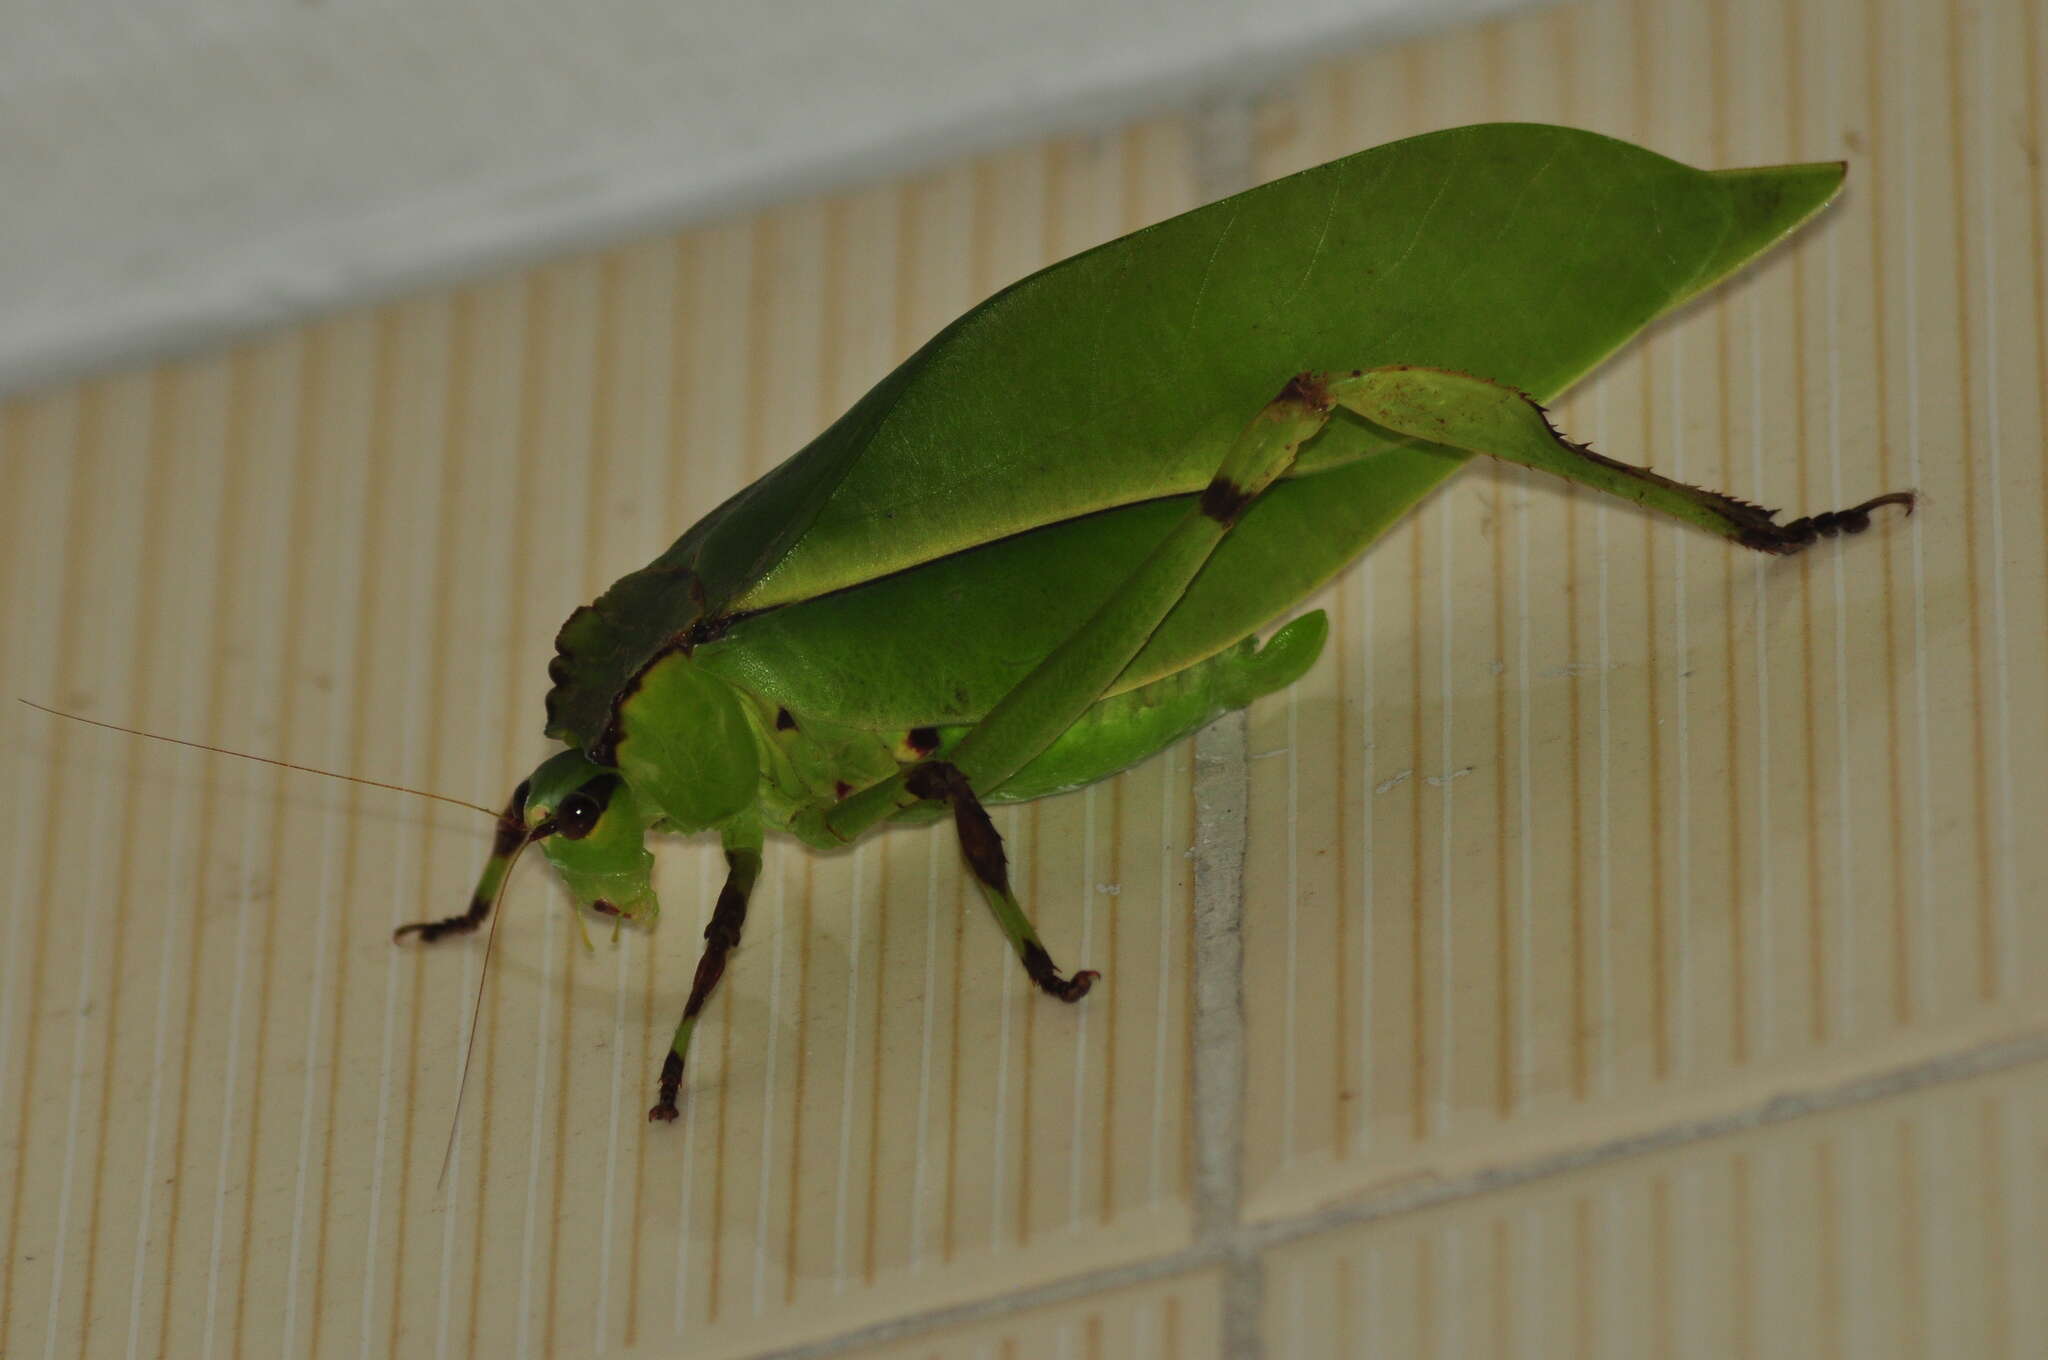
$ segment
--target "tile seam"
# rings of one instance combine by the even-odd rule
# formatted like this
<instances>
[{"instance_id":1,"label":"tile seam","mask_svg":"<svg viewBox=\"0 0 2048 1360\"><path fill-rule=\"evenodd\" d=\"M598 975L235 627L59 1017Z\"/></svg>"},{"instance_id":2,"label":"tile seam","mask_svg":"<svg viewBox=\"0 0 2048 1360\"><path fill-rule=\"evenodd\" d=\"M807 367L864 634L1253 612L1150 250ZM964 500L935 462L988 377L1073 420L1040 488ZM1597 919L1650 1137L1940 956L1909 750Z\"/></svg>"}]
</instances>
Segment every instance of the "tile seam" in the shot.
<instances>
[{"instance_id":1,"label":"tile seam","mask_svg":"<svg viewBox=\"0 0 2048 1360\"><path fill-rule=\"evenodd\" d=\"M1195 740L1195 902L1194 1047L1192 1072L1195 1250L1223 1263L1220 1347L1229 1360L1254 1360L1262 1353L1263 1263L1256 1248L1239 1246L1243 1225L1243 1147L1247 1049L1245 1029L1243 931L1249 827L1249 719L1242 710L1203 730ZM1257 182L1255 133L1256 93L1247 89L1209 100L1194 110L1193 164L1197 196L1205 202L1250 188Z\"/></svg>"},{"instance_id":2,"label":"tile seam","mask_svg":"<svg viewBox=\"0 0 2048 1360\"><path fill-rule=\"evenodd\" d=\"M1786 1093L1744 1107L1526 1161L1490 1167L1432 1183L1402 1186L1325 1209L1267 1222L1239 1224L1227 1233L1199 1239L1188 1249L1050 1281L1032 1287L874 1323L821 1340L751 1353L751 1360L821 1360L954 1327L996 1320L1258 1257L1264 1252L1304 1239L1525 1186L1635 1158L1700 1146L1719 1138L1791 1124L1803 1119L1874 1105L1881 1101L2048 1062L2048 1027L1835 1084Z\"/></svg>"}]
</instances>

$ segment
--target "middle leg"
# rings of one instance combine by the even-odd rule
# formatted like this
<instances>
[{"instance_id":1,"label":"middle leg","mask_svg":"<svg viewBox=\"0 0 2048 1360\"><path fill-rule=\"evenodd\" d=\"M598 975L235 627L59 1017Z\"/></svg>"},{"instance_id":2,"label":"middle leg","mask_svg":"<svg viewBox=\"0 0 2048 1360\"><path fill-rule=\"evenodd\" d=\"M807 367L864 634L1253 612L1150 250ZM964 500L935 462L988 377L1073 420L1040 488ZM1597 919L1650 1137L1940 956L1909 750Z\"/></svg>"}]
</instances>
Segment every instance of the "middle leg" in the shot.
<instances>
[{"instance_id":1,"label":"middle leg","mask_svg":"<svg viewBox=\"0 0 2048 1360\"><path fill-rule=\"evenodd\" d=\"M1093 970L1081 970L1068 979L1059 973L1030 919L1010 888L1002 839L963 774L950 763L936 761L919 766L910 773L905 787L919 798L943 801L951 808L963 854L994 917L1035 985L1061 1001L1074 1002L1086 995L1100 974Z\"/></svg>"},{"instance_id":2,"label":"middle leg","mask_svg":"<svg viewBox=\"0 0 2048 1360\"><path fill-rule=\"evenodd\" d=\"M1067 730L1116 682L1250 504L1293 464L1301 444L1324 428L1334 401L1321 375L1304 373L1290 380L1241 432L1199 500L1089 617L994 704L949 753L948 761L977 791L998 788ZM873 825L923 800L907 788L908 771L867 787L821 812L800 834L813 843L849 842Z\"/></svg>"},{"instance_id":3,"label":"middle leg","mask_svg":"<svg viewBox=\"0 0 2048 1360\"><path fill-rule=\"evenodd\" d=\"M849 840L876 822L924 800L944 801L952 810L961 845L986 901L1036 986L1069 1003L1085 995L1099 974L1084 970L1067 979L1058 972L1009 884L1001 842L975 791L997 789L1066 732L1107 691L1185 592L1223 538L1260 493L1292 465L1301 444L1324 427L1333 401L1320 376L1303 373L1293 379L1246 425L1196 504L1079 628L1049 653L963 736L943 760L923 763L855 794L823 812L812 839Z\"/></svg>"}]
</instances>

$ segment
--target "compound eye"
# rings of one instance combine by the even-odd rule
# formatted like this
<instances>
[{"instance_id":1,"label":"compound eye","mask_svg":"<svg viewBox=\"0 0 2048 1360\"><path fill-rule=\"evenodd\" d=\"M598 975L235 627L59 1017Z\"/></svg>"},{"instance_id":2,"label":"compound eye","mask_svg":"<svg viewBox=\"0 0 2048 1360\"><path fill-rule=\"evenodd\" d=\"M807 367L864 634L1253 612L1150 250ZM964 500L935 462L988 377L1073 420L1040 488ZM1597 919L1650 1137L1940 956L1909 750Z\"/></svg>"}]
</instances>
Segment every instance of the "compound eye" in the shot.
<instances>
[{"instance_id":1,"label":"compound eye","mask_svg":"<svg viewBox=\"0 0 2048 1360\"><path fill-rule=\"evenodd\" d=\"M595 801L578 791L565 798L556 811L556 834L571 840L582 840L596 825L602 811Z\"/></svg>"},{"instance_id":2,"label":"compound eye","mask_svg":"<svg viewBox=\"0 0 2048 1360\"><path fill-rule=\"evenodd\" d=\"M618 782L617 776L604 776L587 784L563 800L555 811L556 834L571 840L580 840L587 836L600 819Z\"/></svg>"}]
</instances>

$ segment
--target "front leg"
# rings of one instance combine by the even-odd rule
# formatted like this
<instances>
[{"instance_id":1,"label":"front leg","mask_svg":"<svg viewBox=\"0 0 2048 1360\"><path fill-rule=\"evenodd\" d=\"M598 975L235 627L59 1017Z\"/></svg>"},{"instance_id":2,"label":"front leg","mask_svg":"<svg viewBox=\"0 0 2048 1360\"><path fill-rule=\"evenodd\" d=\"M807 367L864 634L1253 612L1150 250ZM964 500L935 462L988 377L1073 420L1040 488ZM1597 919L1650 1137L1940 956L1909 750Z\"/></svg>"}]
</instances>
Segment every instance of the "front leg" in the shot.
<instances>
[{"instance_id":1,"label":"front leg","mask_svg":"<svg viewBox=\"0 0 2048 1360\"><path fill-rule=\"evenodd\" d=\"M465 912L448 917L399 925L393 932L394 941L416 934L427 944L449 936L474 932L489 917L511 865L532 834L525 821L525 812L530 783L522 780L498 817L492 849Z\"/></svg>"},{"instance_id":2,"label":"front leg","mask_svg":"<svg viewBox=\"0 0 2048 1360\"><path fill-rule=\"evenodd\" d=\"M749 815L726 827L723 838L728 874L704 933L706 942L681 1019L675 1031L659 1077L658 1100L648 1113L649 1121L674 1121L679 1115L677 1100L689 1044L699 1013L723 975L730 952L738 946L744 925L750 896L759 876L762 862L762 831L758 818Z\"/></svg>"}]
</instances>

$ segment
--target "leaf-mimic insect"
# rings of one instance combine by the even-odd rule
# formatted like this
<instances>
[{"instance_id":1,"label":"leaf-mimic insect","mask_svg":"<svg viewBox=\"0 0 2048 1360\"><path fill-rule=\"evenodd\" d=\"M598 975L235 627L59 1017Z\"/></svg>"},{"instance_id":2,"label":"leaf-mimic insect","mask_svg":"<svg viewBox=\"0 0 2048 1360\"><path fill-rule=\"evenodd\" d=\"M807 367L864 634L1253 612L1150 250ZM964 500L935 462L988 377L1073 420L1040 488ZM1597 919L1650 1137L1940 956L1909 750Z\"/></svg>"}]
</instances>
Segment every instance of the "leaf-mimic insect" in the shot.
<instances>
[{"instance_id":1,"label":"leaf-mimic insect","mask_svg":"<svg viewBox=\"0 0 2048 1360\"><path fill-rule=\"evenodd\" d=\"M769 828L823 849L843 845L885 820L948 818L987 903L1033 983L1055 998L1080 1001L1098 975L1059 970L1013 891L987 805L1035 798L1101 780L1305 673L1328 631L1320 612L1293 619L1260 645L1253 633L1318 588L1475 452L1544 470L1773 554L1867 527L1873 507L1913 504L1903 491L1781 525L1768 510L1603 457L1555 432L1541 407L1648 324L1738 270L1825 205L1844 177L1836 162L1707 173L1594 134L1534 125L1487 125L1416 137L1309 170L1196 210L1058 263L1002 291L944 329L806 447L718 507L660 556L569 616L557 639L545 731L564 745L513 793L468 912L403 928L428 940L476 928L489 914L515 852L537 841L582 907L639 920L655 915L648 833L719 833L729 868L649 1118L673 1120L693 1026L740 939Z\"/></svg>"}]
</instances>

